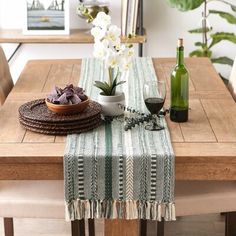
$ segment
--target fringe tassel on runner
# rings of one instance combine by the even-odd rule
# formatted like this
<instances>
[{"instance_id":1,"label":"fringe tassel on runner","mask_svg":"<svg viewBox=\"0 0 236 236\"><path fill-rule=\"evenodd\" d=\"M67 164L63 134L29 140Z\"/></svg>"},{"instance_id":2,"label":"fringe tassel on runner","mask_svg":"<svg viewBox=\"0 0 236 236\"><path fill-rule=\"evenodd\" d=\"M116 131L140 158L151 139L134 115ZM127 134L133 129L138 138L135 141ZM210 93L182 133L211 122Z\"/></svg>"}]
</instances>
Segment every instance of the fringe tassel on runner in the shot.
<instances>
[{"instance_id":1,"label":"fringe tassel on runner","mask_svg":"<svg viewBox=\"0 0 236 236\"><path fill-rule=\"evenodd\" d=\"M83 219L99 219L103 218L108 219L125 219L129 220L134 219L143 219L161 221L163 216L165 221L171 221L176 220L175 211L175 203L170 203L162 204L155 201L149 202L151 201L137 201L129 200L125 201L113 200L106 200L102 201L98 200L80 200L78 199L66 205L66 220L68 221L78 219L78 220Z\"/></svg>"}]
</instances>

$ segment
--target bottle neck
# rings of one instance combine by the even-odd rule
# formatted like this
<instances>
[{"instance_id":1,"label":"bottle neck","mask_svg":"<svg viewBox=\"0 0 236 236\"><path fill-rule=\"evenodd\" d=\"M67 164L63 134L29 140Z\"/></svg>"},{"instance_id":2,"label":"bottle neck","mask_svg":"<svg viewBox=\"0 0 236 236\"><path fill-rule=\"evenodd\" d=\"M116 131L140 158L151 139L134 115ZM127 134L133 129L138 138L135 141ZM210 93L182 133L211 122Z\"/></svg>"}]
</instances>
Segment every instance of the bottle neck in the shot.
<instances>
[{"instance_id":1,"label":"bottle neck","mask_svg":"<svg viewBox=\"0 0 236 236\"><path fill-rule=\"evenodd\" d=\"M177 47L177 51L176 64L179 65L184 65L184 48L182 45L181 47Z\"/></svg>"}]
</instances>

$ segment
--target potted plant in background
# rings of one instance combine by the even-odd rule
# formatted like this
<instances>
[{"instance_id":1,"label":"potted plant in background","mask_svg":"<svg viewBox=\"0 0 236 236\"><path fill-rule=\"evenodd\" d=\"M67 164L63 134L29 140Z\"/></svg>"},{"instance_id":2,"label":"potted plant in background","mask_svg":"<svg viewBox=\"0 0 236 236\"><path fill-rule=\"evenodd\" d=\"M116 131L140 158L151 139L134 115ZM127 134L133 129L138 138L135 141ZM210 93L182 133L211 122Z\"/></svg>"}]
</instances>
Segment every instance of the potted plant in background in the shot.
<instances>
[{"instance_id":1,"label":"potted plant in background","mask_svg":"<svg viewBox=\"0 0 236 236\"><path fill-rule=\"evenodd\" d=\"M93 26L91 33L94 37L95 42L94 45L94 50L93 54L95 58L101 59L105 68L105 75L104 81L95 81L95 86L101 90L101 93L99 94L98 101L102 106L103 110L103 114L109 116L117 116L123 114L124 111L117 104L125 104L125 96L123 92L118 92L117 87L125 83L125 80L121 80L122 76L129 70L134 52L132 44L121 44L121 29L111 23L111 17L103 12L99 12L96 17L92 22Z\"/></svg>"},{"instance_id":2,"label":"potted plant in background","mask_svg":"<svg viewBox=\"0 0 236 236\"><path fill-rule=\"evenodd\" d=\"M175 7L181 11L193 10L203 5L202 18L200 27L189 31L191 33L198 33L202 35L202 40L195 43L195 46L199 48L190 53L190 56L203 57L209 57L213 63L228 65L233 66L233 59L226 56L223 56L215 58L212 50L215 45L225 40L230 42L236 45L236 37L235 33L231 32L217 32L213 33L213 27L209 26L208 19L210 15L215 14L219 15L222 19L226 20L230 24L236 25L236 18L234 14L236 11L236 5L233 5L230 1L226 0L165 0L173 7ZM208 11L208 4L215 1L216 2L220 2L225 5L229 6L229 12L222 11L210 9ZM225 82L229 80L227 80L221 76Z\"/></svg>"}]
</instances>

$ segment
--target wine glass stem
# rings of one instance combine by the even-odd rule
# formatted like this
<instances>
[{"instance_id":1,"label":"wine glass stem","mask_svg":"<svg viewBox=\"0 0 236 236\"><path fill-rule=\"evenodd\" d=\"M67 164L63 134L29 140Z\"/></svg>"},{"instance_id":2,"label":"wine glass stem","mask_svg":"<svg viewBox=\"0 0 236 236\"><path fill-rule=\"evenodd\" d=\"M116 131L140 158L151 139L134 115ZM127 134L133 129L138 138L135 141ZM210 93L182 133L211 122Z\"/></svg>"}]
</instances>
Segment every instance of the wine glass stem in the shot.
<instances>
[{"instance_id":1,"label":"wine glass stem","mask_svg":"<svg viewBox=\"0 0 236 236\"><path fill-rule=\"evenodd\" d=\"M158 127L162 129L164 127L162 127L160 122L160 118L157 114L153 114L152 116L153 118L152 122L153 120L153 127Z\"/></svg>"},{"instance_id":2,"label":"wine glass stem","mask_svg":"<svg viewBox=\"0 0 236 236\"><path fill-rule=\"evenodd\" d=\"M152 114L152 121L154 126L157 125L158 125L157 120L157 115L156 114Z\"/></svg>"}]
</instances>

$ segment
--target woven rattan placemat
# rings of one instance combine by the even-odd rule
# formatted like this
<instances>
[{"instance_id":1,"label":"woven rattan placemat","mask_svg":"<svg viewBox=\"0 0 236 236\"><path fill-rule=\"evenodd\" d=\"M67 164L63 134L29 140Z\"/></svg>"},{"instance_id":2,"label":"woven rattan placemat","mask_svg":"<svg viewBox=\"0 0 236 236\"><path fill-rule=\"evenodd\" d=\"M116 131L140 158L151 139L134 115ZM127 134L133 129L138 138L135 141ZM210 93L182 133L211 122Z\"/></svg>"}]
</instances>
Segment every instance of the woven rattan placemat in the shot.
<instances>
[{"instance_id":1,"label":"woven rattan placemat","mask_svg":"<svg viewBox=\"0 0 236 236\"><path fill-rule=\"evenodd\" d=\"M95 128L101 125L101 106L97 102L91 101L88 107L82 112L77 114L67 115L63 115L54 113L48 109L45 103L45 99L33 100L35 101L28 102L20 106L19 111L19 121L22 126L27 129L36 132L45 134L58 135L62 135L74 133L79 133L86 132Z\"/></svg>"}]
</instances>

